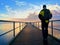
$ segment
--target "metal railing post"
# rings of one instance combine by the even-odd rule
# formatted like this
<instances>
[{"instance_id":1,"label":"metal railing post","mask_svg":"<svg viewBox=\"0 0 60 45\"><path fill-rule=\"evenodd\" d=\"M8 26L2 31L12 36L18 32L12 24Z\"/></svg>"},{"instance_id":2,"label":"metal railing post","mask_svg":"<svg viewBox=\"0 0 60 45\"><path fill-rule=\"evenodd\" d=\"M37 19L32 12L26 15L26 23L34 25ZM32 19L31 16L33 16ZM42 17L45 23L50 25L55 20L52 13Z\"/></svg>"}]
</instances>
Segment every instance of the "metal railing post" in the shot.
<instances>
[{"instance_id":1,"label":"metal railing post","mask_svg":"<svg viewBox=\"0 0 60 45\"><path fill-rule=\"evenodd\" d=\"M39 27L39 21L38 23L38 29Z\"/></svg>"},{"instance_id":2,"label":"metal railing post","mask_svg":"<svg viewBox=\"0 0 60 45\"><path fill-rule=\"evenodd\" d=\"M13 35L15 39L15 22L13 22Z\"/></svg>"},{"instance_id":3,"label":"metal railing post","mask_svg":"<svg viewBox=\"0 0 60 45\"><path fill-rule=\"evenodd\" d=\"M21 23L19 21L19 30L21 30Z\"/></svg>"},{"instance_id":4,"label":"metal railing post","mask_svg":"<svg viewBox=\"0 0 60 45\"><path fill-rule=\"evenodd\" d=\"M22 21L22 25L21 30L23 27L23 23Z\"/></svg>"},{"instance_id":5,"label":"metal railing post","mask_svg":"<svg viewBox=\"0 0 60 45\"><path fill-rule=\"evenodd\" d=\"M38 27L37 23L39 22L36 22L36 26Z\"/></svg>"},{"instance_id":6,"label":"metal railing post","mask_svg":"<svg viewBox=\"0 0 60 45\"><path fill-rule=\"evenodd\" d=\"M51 21L51 23L52 35L53 37L53 21Z\"/></svg>"}]
</instances>

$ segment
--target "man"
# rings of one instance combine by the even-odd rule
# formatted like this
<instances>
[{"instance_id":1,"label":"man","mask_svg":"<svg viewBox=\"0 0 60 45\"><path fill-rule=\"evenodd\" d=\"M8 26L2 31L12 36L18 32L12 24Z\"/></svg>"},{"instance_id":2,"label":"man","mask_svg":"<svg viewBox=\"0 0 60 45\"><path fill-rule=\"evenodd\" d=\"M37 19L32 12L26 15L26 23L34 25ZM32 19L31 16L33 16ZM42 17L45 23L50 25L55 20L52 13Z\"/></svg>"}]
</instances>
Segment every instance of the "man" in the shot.
<instances>
[{"instance_id":1,"label":"man","mask_svg":"<svg viewBox=\"0 0 60 45\"><path fill-rule=\"evenodd\" d=\"M43 8L40 12L38 16L41 21L42 32L43 36L43 40L47 40L48 34L48 29L49 19L53 18L52 17L52 15L49 9L46 8L46 5L43 5Z\"/></svg>"}]
</instances>

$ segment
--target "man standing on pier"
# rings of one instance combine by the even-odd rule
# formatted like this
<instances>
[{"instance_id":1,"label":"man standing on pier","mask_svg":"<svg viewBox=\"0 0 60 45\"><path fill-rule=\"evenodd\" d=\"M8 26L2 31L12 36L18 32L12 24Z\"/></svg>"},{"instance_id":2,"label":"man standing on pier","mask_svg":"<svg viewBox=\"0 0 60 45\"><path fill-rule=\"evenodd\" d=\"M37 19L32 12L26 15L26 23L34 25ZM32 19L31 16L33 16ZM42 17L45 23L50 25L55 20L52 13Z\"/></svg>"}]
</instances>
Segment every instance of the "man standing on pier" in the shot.
<instances>
[{"instance_id":1,"label":"man standing on pier","mask_svg":"<svg viewBox=\"0 0 60 45\"><path fill-rule=\"evenodd\" d=\"M43 8L40 12L38 16L41 21L41 25L42 29L43 39L44 45L46 44L47 45L47 41L48 33L48 29L49 19L53 18L52 17L52 15L49 9L46 8L46 5L43 5Z\"/></svg>"}]
</instances>

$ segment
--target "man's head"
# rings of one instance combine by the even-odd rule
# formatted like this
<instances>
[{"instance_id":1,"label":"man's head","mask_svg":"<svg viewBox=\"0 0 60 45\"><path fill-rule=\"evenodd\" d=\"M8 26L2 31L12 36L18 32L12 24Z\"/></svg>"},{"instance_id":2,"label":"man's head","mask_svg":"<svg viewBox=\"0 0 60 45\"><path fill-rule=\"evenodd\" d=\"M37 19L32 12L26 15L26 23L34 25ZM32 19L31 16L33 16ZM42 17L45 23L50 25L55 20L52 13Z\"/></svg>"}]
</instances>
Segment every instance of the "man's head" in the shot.
<instances>
[{"instance_id":1,"label":"man's head","mask_svg":"<svg viewBox=\"0 0 60 45\"><path fill-rule=\"evenodd\" d=\"M46 9L46 5L43 5L43 9Z\"/></svg>"}]
</instances>

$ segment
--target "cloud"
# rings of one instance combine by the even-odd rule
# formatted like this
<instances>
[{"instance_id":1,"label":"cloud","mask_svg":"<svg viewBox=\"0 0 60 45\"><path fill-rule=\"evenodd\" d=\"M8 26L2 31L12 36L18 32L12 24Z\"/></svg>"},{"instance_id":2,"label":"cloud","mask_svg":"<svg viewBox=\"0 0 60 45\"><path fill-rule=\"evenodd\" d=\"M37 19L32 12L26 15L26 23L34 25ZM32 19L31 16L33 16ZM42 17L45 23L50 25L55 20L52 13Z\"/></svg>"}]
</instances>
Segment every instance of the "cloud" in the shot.
<instances>
[{"instance_id":1,"label":"cloud","mask_svg":"<svg viewBox=\"0 0 60 45\"><path fill-rule=\"evenodd\" d=\"M47 8L50 9L51 13L53 14L53 18L51 19L60 19L59 16L60 18L60 5L56 4L56 5L47 5ZM27 19L32 20L38 20L38 16L39 12L42 8L42 5L39 6L35 5L32 4L31 7L32 7L31 10L34 10L32 11L36 13L30 13ZM53 6L53 8L51 7Z\"/></svg>"},{"instance_id":2,"label":"cloud","mask_svg":"<svg viewBox=\"0 0 60 45\"><path fill-rule=\"evenodd\" d=\"M3 17L8 17L8 15L6 14L0 14L0 18Z\"/></svg>"},{"instance_id":3,"label":"cloud","mask_svg":"<svg viewBox=\"0 0 60 45\"><path fill-rule=\"evenodd\" d=\"M41 10L43 5L38 5L30 3L24 2L20 2L16 0L15 1L15 2L17 6L23 8L21 6L26 6L24 8L27 8L25 9L24 10L19 8L20 9L16 9L12 10L14 9L8 5L5 5L5 8L7 12L7 14L2 14L4 15L8 15L4 17L15 18L25 18L31 20L29 19L33 20L38 19L38 15L40 11ZM54 5L49 4L48 3L47 8L51 10L51 11L54 16L59 15L60 13L60 5L56 4ZM53 9L52 7L53 6ZM2 17L3 17L3 16L2 15ZM57 17L55 17L55 18L56 18Z\"/></svg>"},{"instance_id":4,"label":"cloud","mask_svg":"<svg viewBox=\"0 0 60 45\"><path fill-rule=\"evenodd\" d=\"M30 11L37 12L38 13L42 8L41 4L40 6L38 5L33 4L29 4L30 8Z\"/></svg>"},{"instance_id":5,"label":"cloud","mask_svg":"<svg viewBox=\"0 0 60 45\"><path fill-rule=\"evenodd\" d=\"M13 18L26 18L27 17L27 13L29 12L21 10L20 9L18 10L13 10L10 6L6 5L5 6L7 13L8 17Z\"/></svg>"},{"instance_id":6,"label":"cloud","mask_svg":"<svg viewBox=\"0 0 60 45\"><path fill-rule=\"evenodd\" d=\"M36 10L40 7L39 6L31 4L29 4L29 8L28 8L25 10L20 10L22 9L17 10L13 10L9 5L5 5L5 6L7 13L8 17L13 18L27 18L28 17L30 13L32 13L36 11L37 12L39 10Z\"/></svg>"},{"instance_id":7,"label":"cloud","mask_svg":"<svg viewBox=\"0 0 60 45\"><path fill-rule=\"evenodd\" d=\"M56 10L60 9L60 5L57 4L53 5L49 4L48 6L47 4L48 9L52 10Z\"/></svg>"},{"instance_id":8,"label":"cloud","mask_svg":"<svg viewBox=\"0 0 60 45\"><path fill-rule=\"evenodd\" d=\"M12 1L16 1L15 2L18 7L22 6L25 6L26 9L25 10L18 8L20 9L16 9L12 10L14 9L8 5L5 5L5 8L7 12L5 13L8 13L4 15L9 15L5 17L14 18L27 18L30 14L31 13L36 12L34 11L39 12L40 8L40 7L34 4L29 3L25 2L20 1L22 2L20 2L16 0L12 0ZM27 5L28 5L28 6L27 7ZM22 8L23 7L21 7L21 8Z\"/></svg>"},{"instance_id":9,"label":"cloud","mask_svg":"<svg viewBox=\"0 0 60 45\"><path fill-rule=\"evenodd\" d=\"M25 6L26 4L26 2L20 1L22 2L16 1L15 2L17 6Z\"/></svg>"},{"instance_id":10,"label":"cloud","mask_svg":"<svg viewBox=\"0 0 60 45\"><path fill-rule=\"evenodd\" d=\"M53 15L60 15L60 5L56 4L54 5L50 5L46 6L49 8L47 9L50 9Z\"/></svg>"},{"instance_id":11,"label":"cloud","mask_svg":"<svg viewBox=\"0 0 60 45\"><path fill-rule=\"evenodd\" d=\"M35 18L35 20L39 18L38 17L35 11L34 13L30 13L28 17L28 19L34 20Z\"/></svg>"}]
</instances>

